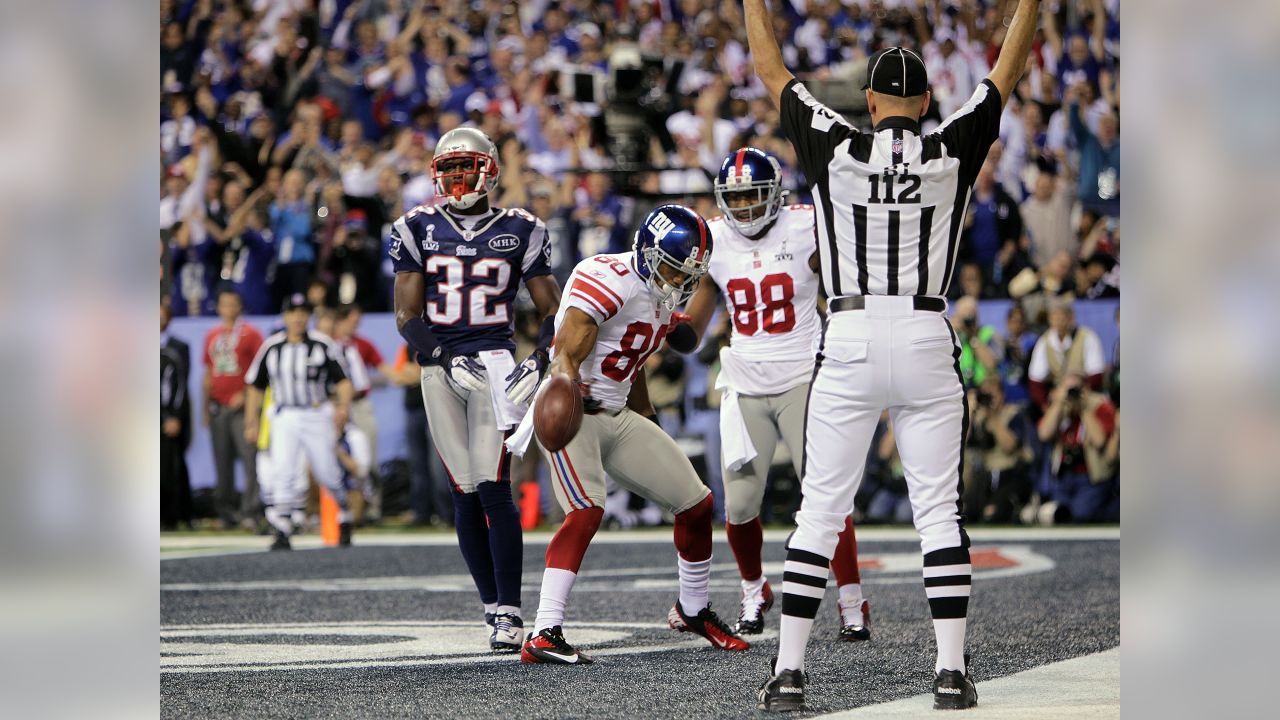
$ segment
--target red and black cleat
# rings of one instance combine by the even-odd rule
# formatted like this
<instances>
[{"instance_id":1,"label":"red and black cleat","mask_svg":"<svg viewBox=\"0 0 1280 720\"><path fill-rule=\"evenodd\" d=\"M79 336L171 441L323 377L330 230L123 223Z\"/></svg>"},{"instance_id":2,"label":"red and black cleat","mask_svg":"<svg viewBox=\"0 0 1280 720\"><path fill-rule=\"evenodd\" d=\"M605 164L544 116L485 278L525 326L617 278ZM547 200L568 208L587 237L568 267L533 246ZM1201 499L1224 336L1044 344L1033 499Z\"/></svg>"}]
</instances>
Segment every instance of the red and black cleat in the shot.
<instances>
[{"instance_id":1,"label":"red and black cleat","mask_svg":"<svg viewBox=\"0 0 1280 720\"><path fill-rule=\"evenodd\" d=\"M706 638L714 647L725 650L744 651L750 647L749 643L736 635L716 614L708 604L695 616L685 615L678 600L667 615L670 628L683 632L691 632Z\"/></svg>"},{"instance_id":2,"label":"red and black cleat","mask_svg":"<svg viewBox=\"0 0 1280 720\"><path fill-rule=\"evenodd\" d=\"M542 663L575 665L590 664L595 661L588 656L572 647L565 639L560 626L549 627L536 634L531 634L523 646L521 653L521 663Z\"/></svg>"}]
</instances>

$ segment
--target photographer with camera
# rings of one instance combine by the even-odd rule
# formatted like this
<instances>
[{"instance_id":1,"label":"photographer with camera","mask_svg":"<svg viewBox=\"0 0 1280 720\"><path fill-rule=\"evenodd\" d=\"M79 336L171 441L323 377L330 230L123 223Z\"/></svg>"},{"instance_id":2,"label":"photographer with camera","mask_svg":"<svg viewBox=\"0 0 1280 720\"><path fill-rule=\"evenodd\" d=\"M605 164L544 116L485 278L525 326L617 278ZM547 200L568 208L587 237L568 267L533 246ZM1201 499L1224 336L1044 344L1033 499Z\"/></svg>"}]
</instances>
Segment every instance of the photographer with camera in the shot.
<instances>
[{"instance_id":1,"label":"photographer with camera","mask_svg":"<svg viewBox=\"0 0 1280 720\"><path fill-rule=\"evenodd\" d=\"M1112 447L1112 438L1117 432L1117 411L1106 396L1086 386L1084 374L1069 372L1050 394L1050 403L1039 423L1038 436L1044 443L1052 443L1051 468L1051 488L1047 497L1052 505L1052 513L1042 507L1042 517L1052 514L1056 522L1119 522L1119 485L1117 475L1118 447Z\"/></svg>"},{"instance_id":2,"label":"photographer with camera","mask_svg":"<svg viewBox=\"0 0 1280 720\"><path fill-rule=\"evenodd\" d=\"M1029 498L1031 489L1030 472L1034 454L1030 444L1032 428L1021 406L1006 403L1003 384L999 376L991 375L984 380L979 388L968 392L971 421L967 444L964 484L964 507L967 522L1011 523Z\"/></svg>"},{"instance_id":3,"label":"photographer with camera","mask_svg":"<svg viewBox=\"0 0 1280 720\"><path fill-rule=\"evenodd\" d=\"M956 302L952 318L954 328L960 347L959 367L966 389L982 385L986 378L998 376L997 369L999 362L998 348L1000 339L994 327L978 325L978 304L976 298L965 296Z\"/></svg>"}]
</instances>

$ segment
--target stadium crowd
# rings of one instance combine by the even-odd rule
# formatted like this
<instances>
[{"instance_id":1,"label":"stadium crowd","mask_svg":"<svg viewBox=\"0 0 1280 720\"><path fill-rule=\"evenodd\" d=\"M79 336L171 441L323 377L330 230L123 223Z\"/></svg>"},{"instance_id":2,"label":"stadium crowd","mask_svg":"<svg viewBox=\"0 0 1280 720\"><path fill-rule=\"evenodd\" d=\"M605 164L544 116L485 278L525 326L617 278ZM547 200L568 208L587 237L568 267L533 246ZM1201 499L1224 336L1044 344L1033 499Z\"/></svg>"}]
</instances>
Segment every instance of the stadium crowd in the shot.
<instances>
[{"instance_id":1,"label":"stadium crowd","mask_svg":"<svg viewBox=\"0 0 1280 720\"><path fill-rule=\"evenodd\" d=\"M751 71L739 2L731 0L528 0L161 0L161 226L166 302L174 316L219 315L219 294L234 288L246 315L274 314L289 294L302 291L319 306L390 310L391 270L385 252L392 220L413 206L435 201L429 163L437 137L462 123L474 124L496 141L502 168L495 205L526 208L545 221L554 243L553 268L561 281L583 256L629 249L633 218L655 197L680 197L708 217L718 213L710 193L713 174L730 149L753 144L780 158L793 202L809 200L774 110ZM967 515L988 521L1118 520L1119 354L1073 320L1072 301L1119 297L1119 0L1049 0L1024 81L1002 117L1001 131L973 190L951 302L963 348L961 367L970 390L971 428L965 460ZM878 48L900 44L920 49L928 68L935 109L925 121L926 132L964 102L997 53L1014 2L990 0L775 0L775 30L788 65L804 80L849 79ZM633 46L661 62L661 86L638 115L646 126L641 161L626 173L615 172L614 127L606 121L612 94L581 88L581 77L607 76L618 48ZM695 357L651 357L652 392L673 432L710 438L715 431L714 348L724 329ZM902 521L909 505L887 422L875 440L858 507L867 520ZM425 421L403 358L380 368L391 383L407 384L406 411L421 434ZM1013 299L1004 328L977 325L977 300ZM444 486L427 461L414 462L415 485ZM413 508L423 522L438 514L421 491ZM222 498L224 521L236 519L231 498ZM224 452L250 456L250 449L223 442ZM714 486L719 467L705 468Z\"/></svg>"}]
</instances>

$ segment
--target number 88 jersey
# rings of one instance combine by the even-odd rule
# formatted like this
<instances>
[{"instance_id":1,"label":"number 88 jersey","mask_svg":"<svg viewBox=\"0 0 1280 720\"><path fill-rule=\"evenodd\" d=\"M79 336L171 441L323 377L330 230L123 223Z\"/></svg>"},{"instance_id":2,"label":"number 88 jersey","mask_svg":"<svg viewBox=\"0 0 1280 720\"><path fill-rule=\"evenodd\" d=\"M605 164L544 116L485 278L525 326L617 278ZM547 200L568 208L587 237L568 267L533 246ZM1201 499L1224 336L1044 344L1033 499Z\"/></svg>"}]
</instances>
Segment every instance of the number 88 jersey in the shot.
<instances>
[{"instance_id":1,"label":"number 88 jersey","mask_svg":"<svg viewBox=\"0 0 1280 720\"><path fill-rule=\"evenodd\" d=\"M565 290L555 322L558 331L569 308L576 308L591 317L599 327L595 346L580 368L580 380L591 386L591 396L608 410L616 411L624 408L631 388L649 356L660 347L667 333L671 312L657 303L646 282L634 269L634 252L593 256L582 261L575 268Z\"/></svg>"},{"instance_id":2,"label":"number 88 jersey","mask_svg":"<svg viewBox=\"0 0 1280 720\"><path fill-rule=\"evenodd\" d=\"M777 220L764 236L754 240L741 235L721 217L708 221L716 251L711 257L709 275L723 294L732 324L731 352L722 354L723 372L728 372L730 383L737 392L749 395L778 394L810 379L822 325L816 307L820 281L808 263L816 248L813 207L797 203L782 208Z\"/></svg>"}]
</instances>

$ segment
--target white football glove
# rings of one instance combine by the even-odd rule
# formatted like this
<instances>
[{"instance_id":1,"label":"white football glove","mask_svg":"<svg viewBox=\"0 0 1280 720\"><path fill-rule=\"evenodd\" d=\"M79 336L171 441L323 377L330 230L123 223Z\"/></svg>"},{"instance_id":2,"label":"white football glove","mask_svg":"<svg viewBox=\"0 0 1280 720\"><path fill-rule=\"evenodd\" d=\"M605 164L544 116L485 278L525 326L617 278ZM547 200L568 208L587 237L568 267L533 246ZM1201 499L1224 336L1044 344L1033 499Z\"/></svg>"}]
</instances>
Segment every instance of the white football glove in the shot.
<instances>
[{"instance_id":1,"label":"white football glove","mask_svg":"<svg viewBox=\"0 0 1280 720\"><path fill-rule=\"evenodd\" d=\"M464 355L459 355L451 358L446 367L446 371L455 384L468 391L478 391L486 388L485 368L475 357Z\"/></svg>"},{"instance_id":2,"label":"white football glove","mask_svg":"<svg viewBox=\"0 0 1280 720\"><path fill-rule=\"evenodd\" d=\"M517 405L526 404L534 395L549 365L549 358L544 350L535 350L531 355L515 368L507 377L506 395L511 402Z\"/></svg>"}]
</instances>

